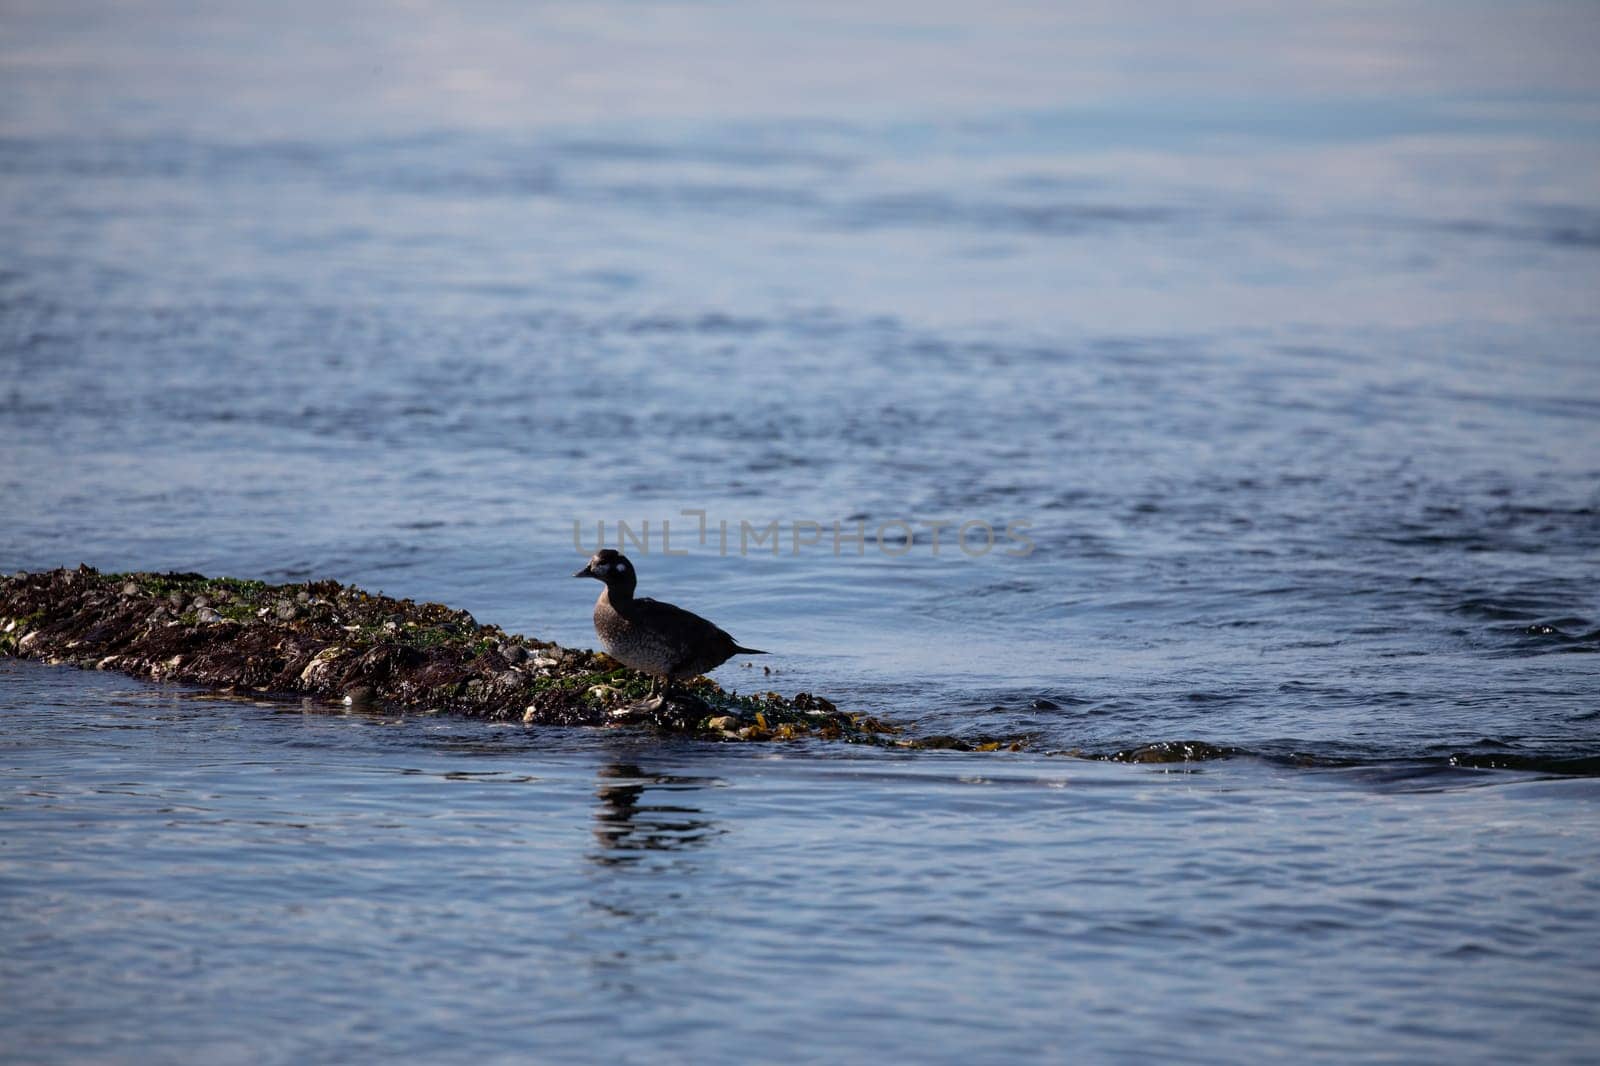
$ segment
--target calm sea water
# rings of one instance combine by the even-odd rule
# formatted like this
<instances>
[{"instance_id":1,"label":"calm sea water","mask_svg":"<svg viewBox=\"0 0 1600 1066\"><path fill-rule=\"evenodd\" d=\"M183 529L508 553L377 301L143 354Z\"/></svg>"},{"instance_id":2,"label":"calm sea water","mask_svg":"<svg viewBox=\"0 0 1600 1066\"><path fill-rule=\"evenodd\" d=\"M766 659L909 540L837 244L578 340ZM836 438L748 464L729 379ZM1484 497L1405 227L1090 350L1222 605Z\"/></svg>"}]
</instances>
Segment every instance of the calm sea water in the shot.
<instances>
[{"instance_id":1,"label":"calm sea water","mask_svg":"<svg viewBox=\"0 0 1600 1066\"><path fill-rule=\"evenodd\" d=\"M603 525L651 526L640 584L773 651L770 676L726 666L726 686L816 691L933 733L1029 733L1033 751L999 756L689 745L621 732L558 732L215 700L102 675L0 662L0 1057L21 1061L621 1060L922 1059L1585 1061L1600 1041L1600 804L1600 397L1600 20L1587 5L1393 5L1382 12L1080 8L769 10L599 4L564 13L493 4L435 9L151 5L133 9L11 5L0 25L0 570L76 565L340 580L462 607L511 629L588 647L591 586L568 577ZM1057 755L1194 738L1248 753L1187 769L1110 766ZM778 523L779 538L740 552L739 530Z\"/></svg>"}]
</instances>

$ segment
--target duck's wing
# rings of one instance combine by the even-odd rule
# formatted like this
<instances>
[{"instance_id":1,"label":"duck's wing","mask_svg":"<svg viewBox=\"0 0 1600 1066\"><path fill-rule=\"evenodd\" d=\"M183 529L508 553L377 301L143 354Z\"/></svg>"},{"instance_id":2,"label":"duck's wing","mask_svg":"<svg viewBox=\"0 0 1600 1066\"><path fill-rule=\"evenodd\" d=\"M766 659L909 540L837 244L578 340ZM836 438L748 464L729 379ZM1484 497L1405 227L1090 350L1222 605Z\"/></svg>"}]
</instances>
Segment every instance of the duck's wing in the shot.
<instances>
[{"instance_id":1,"label":"duck's wing","mask_svg":"<svg viewBox=\"0 0 1600 1066\"><path fill-rule=\"evenodd\" d=\"M762 651L742 647L727 633L708 620L674 605L646 598L633 601L634 619L683 650L683 654L674 667L674 675L688 676L707 672L737 654L766 654Z\"/></svg>"},{"instance_id":2,"label":"duck's wing","mask_svg":"<svg viewBox=\"0 0 1600 1066\"><path fill-rule=\"evenodd\" d=\"M725 642L730 651L737 646L731 636L705 618L672 604L648 598L637 598L632 601L630 613L636 622L656 632L684 642L712 646Z\"/></svg>"}]
</instances>

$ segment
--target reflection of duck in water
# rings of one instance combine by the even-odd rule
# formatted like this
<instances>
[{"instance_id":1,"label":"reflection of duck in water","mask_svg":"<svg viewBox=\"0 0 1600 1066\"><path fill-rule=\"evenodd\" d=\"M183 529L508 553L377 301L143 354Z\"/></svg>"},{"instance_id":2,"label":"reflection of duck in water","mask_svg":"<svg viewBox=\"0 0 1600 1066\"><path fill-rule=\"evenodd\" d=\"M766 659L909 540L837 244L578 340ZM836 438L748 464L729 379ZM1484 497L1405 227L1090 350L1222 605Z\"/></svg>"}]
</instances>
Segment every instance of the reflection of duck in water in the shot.
<instances>
[{"instance_id":1,"label":"reflection of duck in water","mask_svg":"<svg viewBox=\"0 0 1600 1066\"><path fill-rule=\"evenodd\" d=\"M678 850L695 845L715 834L712 821L699 817L703 813L697 808L679 805L641 803L647 788L688 791L709 785L710 779L649 773L632 764L614 764L602 768L596 793L601 802L593 833L605 850L595 861L605 864L637 862L648 852Z\"/></svg>"},{"instance_id":2,"label":"reflection of duck in water","mask_svg":"<svg viewBox=\"0 0 1600 1066\"><path fill-rule=\"evenodd\" d=\"M672 604L634 596L637 577L631 562L614 549L601 549L574 577L593 577L606 584L594 607L593 622L598 636L608 656L652 678L652 694L656 683L664 682L670 691L671 682L696 677L718 667L736 654L754 655L766 653L741 646L727 633L708 620Z\"/></svg>"}]
</instances>

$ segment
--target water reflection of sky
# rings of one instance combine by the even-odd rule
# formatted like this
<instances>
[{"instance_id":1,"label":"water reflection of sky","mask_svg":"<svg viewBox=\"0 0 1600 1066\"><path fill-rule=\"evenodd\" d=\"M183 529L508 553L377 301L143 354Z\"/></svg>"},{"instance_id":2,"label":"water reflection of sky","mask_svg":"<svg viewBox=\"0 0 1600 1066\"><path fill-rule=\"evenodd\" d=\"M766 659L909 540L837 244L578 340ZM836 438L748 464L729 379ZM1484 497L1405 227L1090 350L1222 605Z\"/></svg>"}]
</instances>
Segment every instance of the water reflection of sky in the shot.
<instances>
[{"instance_id":1,"label":"water reflection of sky","mask_svg":"<svg viewBox=\"0 0 1600 1066\"><path fill-rule=\"evenodd\" d=\"M587 600L571 588L573 519L661 523L688 507L751 523L942 517L1034 520L1041 551L1029 562L803 557L652 561L649 589L785 651L773 681L725 669L728 683L849 693L921 717L932 678L951 729L985 707L1073 695L1111 705L1181 661L1208 664L1273 706L1281 676L1336 669L1330 652L1265 661L1253 627L1324 649L1376 616L1412 618L1383 651L1458 646L1458 609L1541 582L1532 620L1590 617L1596 385L1593 300L1600 233L1600 75L1591 70L1593 7L1411 4L1372 9L1037 7L748 10L695 5L534 10L515 5L289 8L11 9L0 70L0 312L8 376L0 486L14 518L0 566L171 567L286 579L315 574L467 607L483 619L573 644L592 644ZM1451 698L1477 676L1452 679L1416 718L1430 735L1449 714L1470 739L1487 728ZM1258 733L1320 740L1349 732L1323 703ZM1276 600L1293 569L1308 614ZM1438 583L1425 597L1390 580L1396 572ZM1351 644L1352 667L1365 669L1374 648Z\"/></svg>"},{"instance_id":2,"label":"water reflection of sky","mask_svg":"<svg viewBox=\"0 0 1600 1066\"><path fill-rule=\"evenodd\" d=\"M574 7L489 3L457 5L357 3L328 6L303 1L276 5L40 5L10 12L3 77L25 93L7 109L11 129L173 128L228 134L382 133L433 127L522 128L613 120L787 118L892 120L913 116L980 118L1022 112L1137 113L1140 108L1214 123L1248 101L1249 123L1303 128L1308 115L1326 126L1404 127L1411 101L1439 102L1462 123L1490 122L1512 110L1519 119L1593 121L1600 19L1589 4L1410 3L1382 5L1162 4L987 4L980 19L968 5L905 3L854 5L591 4Z\"/></svg>"}]
</instances>

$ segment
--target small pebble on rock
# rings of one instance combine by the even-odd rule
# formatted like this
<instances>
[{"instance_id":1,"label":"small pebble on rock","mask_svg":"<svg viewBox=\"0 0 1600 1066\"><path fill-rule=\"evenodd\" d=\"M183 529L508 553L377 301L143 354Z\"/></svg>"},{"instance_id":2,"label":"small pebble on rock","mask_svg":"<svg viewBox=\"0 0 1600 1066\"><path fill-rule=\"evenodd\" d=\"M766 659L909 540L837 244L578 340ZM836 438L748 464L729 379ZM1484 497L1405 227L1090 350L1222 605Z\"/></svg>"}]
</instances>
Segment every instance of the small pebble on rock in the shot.
<instances>
[{"instance_id":1,"label":"small pebble on rock","mask_svg":"<svg viewBox=\"0 0 1600 1066\"><path fill-rule=\"evenodd\" d=\"M185 605L185 596L180 592L174 591L169 594L167 599L170 604L181 611Z\"/></svg>"},{"instance_id":2,"label":"small pebble on rock","mask_svg":"<svg viewBox=\"0 0 1600 1066\"><path fill-rule=\"evenodd\" d=\"M278 603L275 609L275 614L278 619L284 621L291 621L299 614L298 609L294 604L287 601L283 601Z\"/></svg>"},{"instance_id":3,"label":"small pebble on rock","mask_svg":"<svg viewBox=\"0 0 1600 1066\"><path fill-rule=\"evenodd\" d=\"M527 649L519 645L504 643L498 646L497 651L507 662L513 665L526 661L530 654Z\"/></svg>"},{"instance_id":4,"label":"small pebble on rock","mask_svg":"<svg viewBox=\"0 0 1600 1066\"><path fill-rule=\"evenodd\" d=\"M298 602L304 604L310 602L311 597L308 591L302 591L297 594L296 599Z\"/></svg>"},{"instance_id":5,"label":"small pebble on rock","mask_svg":"<svg viewBox=\"0 0 1600 1066\"><path fill-rule=\"evenodd\" d=\"M205 623L215 623L223 620L223 616L216 610L209 607L202 606L196 613L198 621Z\"/></svg>"},{"instance_id":6,"label":"small pebble on rock","mask_svg":"<svg viewBox=\"0 0 1600 1066\"><path fill-rule=\"evenodd\" d=\"M124 597L132 597L139 594L139 587L134 581L128 581L121 587L121 592Z\"/></svg>"}]
</instances>

